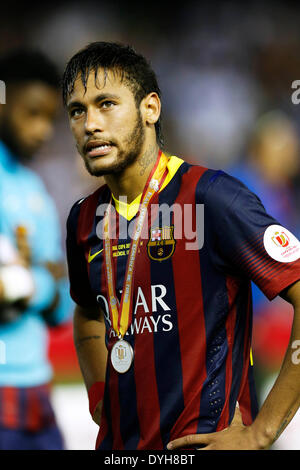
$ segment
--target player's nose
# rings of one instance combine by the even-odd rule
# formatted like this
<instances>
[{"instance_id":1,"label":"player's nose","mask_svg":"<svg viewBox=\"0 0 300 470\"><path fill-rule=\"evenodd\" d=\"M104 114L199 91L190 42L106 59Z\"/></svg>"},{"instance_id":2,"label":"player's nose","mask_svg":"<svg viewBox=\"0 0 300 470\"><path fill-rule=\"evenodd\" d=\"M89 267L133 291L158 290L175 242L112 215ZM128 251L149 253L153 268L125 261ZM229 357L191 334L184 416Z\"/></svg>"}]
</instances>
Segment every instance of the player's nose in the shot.
<instances>
[{"instance_id":1,"label":"player's nose","mask_svg":"<svg viewBox=\"0 0 300 470\"><path fill-rule=\"evenodd\" d=\"M87 110L86 114L85 127L85 131L87 134L91 134L97 132L97 131L102 132L104 129L104 124L102 116L101 118L101 114L97 109L93 109L91 108Z\"/></svg>"}]
</instances>

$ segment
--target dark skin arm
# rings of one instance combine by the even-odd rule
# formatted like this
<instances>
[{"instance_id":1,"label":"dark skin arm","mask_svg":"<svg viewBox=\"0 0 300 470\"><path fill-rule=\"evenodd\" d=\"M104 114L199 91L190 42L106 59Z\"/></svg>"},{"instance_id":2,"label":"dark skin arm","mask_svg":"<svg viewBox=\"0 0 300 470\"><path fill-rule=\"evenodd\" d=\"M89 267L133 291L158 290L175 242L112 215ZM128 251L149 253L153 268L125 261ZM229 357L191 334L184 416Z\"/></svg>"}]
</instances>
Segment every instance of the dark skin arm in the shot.
<instances>
[{"instance_id":1,"label":"dark skin arm","mask_svg":"<svg viewBox=\"0 0 300 470\"><path fill-rule=\"evenodd\" d=\"M73 333L75 346L80 367L87 391L96 381L105 382L105 376L107 357L107 350L105 344L105 325L103 315L99 309L84 309L77 305L74 313L73 328ZM102 404L102 400L98 404L92 419L99 425L101 416Z\"/></svg>"},{"instance_id":2,"label":"dark skin arm","mask_svg":"<svg viewBox=\"0 0 300 470\"><path fill-rule=\"evenodd\" d=\"M275 442L294 416L300 405L300 365L299 361L295 361L295 344L299 344L300 336L300 281L297 282L284 291L281 296L293 305L294 309L294 319L289 343L281 369L276 381L261 408L254 422L249 426L244 426L239 408L237 408L232 422L229 427L219 432L204 434L198 434L185 436L177 439L168 444L168 448L172 449L185 448L189 446L201 446L201 450L250 450L267 449Z\"/></svg>"}]
</instances>

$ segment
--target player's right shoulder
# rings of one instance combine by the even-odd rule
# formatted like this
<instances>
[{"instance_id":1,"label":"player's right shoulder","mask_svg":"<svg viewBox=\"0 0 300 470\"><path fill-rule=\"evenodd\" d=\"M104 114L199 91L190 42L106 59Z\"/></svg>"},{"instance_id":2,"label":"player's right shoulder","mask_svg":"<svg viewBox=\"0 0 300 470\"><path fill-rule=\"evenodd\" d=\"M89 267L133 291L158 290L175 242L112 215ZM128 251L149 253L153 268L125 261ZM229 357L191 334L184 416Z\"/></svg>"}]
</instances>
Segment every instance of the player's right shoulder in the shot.
<instances>
[{"instance_id":1,"label":"player's right shoulder","mask_svg":"<svg viewBox=\"0 0 300 470\"><path fill-rule=\"evenodd\" d=\"M109 197L110 193L108 187L105 183L97 189L92 193L87 196L81 198L74 203L71 208L68 217L67 222L67 226L73 225L77 225L78 220L80 213L91 213L92 210L94 213L98 205L104 203Z\"/></svg>"}]
</instances>

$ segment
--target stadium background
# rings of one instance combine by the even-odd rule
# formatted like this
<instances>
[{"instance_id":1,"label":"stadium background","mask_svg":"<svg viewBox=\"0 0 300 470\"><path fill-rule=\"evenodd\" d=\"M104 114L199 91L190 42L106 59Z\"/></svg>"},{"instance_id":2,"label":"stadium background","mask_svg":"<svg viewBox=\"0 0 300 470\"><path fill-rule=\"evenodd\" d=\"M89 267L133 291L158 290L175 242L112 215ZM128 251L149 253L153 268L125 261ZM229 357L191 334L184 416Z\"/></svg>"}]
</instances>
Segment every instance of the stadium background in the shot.
<instances>
[{"instance_id":1,"label":"stadium background","mask_svg":"<svg viewBox=\"0 0 300 470\"><path fill-rule=\"evenodd\" d=\"M292 103L292 82L300 79L300 5L280 1L269 3L259 1L242 4L232 2L183 2L178 5L172 2L116 2L86 0L82 2L27 2L2 5L0 17L0 53L21 45L26 45L41 49L53 59L62 71L67 60L79 49L90 42L98 40L118 41L131 44L150 59L161 85L163 100L163 128L167 150L191 162L235 172L249 160L249 137L263 114L280 111L295 128L296 139L292 143L292 164L285 154L284 132L282 142L277 143L278 159L283 177L279 182L264 172L261 177L274 196L271 202L272 208L284 207L283 200L288 192L289 200L285 202L291 228L300 237L300 156L298 147L300 136L300 106ZM68 449L93 449L97 428L89 417L86 393L83 386L72 340L72 328L70 324L50 331L49 354L54 368L53 403ZM92 191L99 182L87 175L77 154L69 130L65 111L61 108L54 137L42 150L31 165L41 175L57 205L64 239L66 218L73 202ZM260 400L265 396L279 370L289 335L291 322L291 308L280 300L270 303L257 298L253 335L253 349ZM300 419L299 412L273 448L279 449L300 449ZM260 195L264 203L264 194Z\"/></svg>"}]
</instances>

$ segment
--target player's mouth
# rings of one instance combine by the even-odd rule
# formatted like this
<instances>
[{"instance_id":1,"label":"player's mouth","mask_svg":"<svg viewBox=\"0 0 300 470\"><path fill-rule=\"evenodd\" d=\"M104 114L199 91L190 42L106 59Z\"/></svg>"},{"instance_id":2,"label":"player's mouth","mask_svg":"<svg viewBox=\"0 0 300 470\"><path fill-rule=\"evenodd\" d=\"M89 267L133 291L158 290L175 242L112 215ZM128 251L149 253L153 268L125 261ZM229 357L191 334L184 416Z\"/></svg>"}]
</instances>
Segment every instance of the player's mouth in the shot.
<instances>
[{"instance_id":1,"label":"player's mouth","mask_svg":"<svg viewBox=\"0 0 300 470\"><path fill-rule=\"evenodd\" d=\"M110 142L96 141L89 141L85 146L85 153L88 157L93 158L94 158L107 155L112 150L113 146Z\"/></svg>"}]
</instances>

